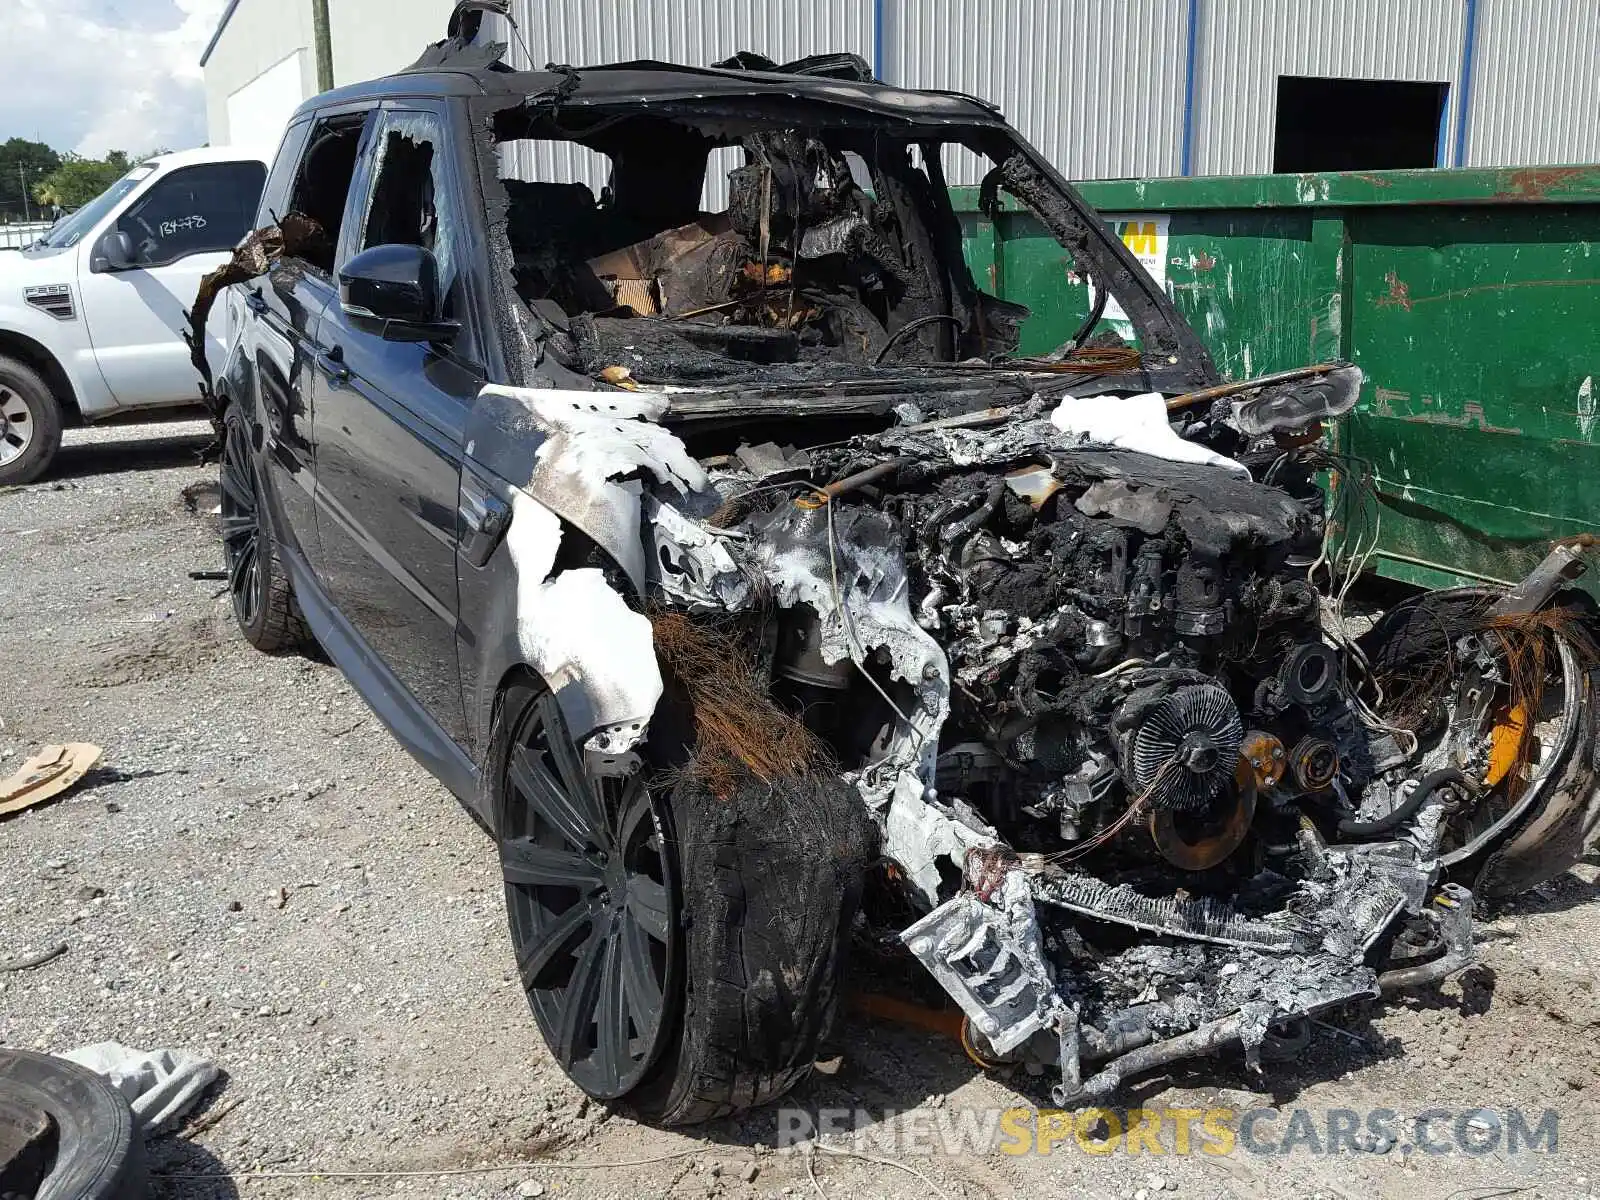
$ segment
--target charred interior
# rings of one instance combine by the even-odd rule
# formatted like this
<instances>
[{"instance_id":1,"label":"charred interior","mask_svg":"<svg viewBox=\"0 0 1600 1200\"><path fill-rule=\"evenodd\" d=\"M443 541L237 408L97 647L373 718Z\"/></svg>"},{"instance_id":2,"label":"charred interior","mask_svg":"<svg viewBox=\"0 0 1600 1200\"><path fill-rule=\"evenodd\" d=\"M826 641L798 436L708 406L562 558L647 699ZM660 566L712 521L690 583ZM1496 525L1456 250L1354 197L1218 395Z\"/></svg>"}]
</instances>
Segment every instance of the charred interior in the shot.
<instances>
[{"instance_id":1,"label":"charred interior","mask_svg":"<svg viewBox=\"0 0 1600 1200\"><path fill-rule=\"evenodd\" d=\"M826 369L914 363L925 365L1008 353L1016 349L1018 313L975 289L959 254L959 226L946 194L912 158L938 166L940 146L894 140L868 128L767 128L756 122L718 124L714 131L661 117L596 115L585 128L564 111L560 133L607 158L610 178L598 199L586 184L509 182L509 226L519 296L571 336L567 365L592 376L621 363L638 382L684 384L752 377L754 369L792 363ZM746 163L727 172L727 208L713 212L700 208L713 152L726 146L739 149ZM501 136L520 141L556 133L518 111Z\"/></svg>"},{"instance_id":2,"label":"charred interior","mask_svg":"<svg viewBox=\"0 0 1600 1200\"><path fill-rule=\"evenodd\" d=\"M1139 377L1143 343L1168 351L1177 341L1128 290L1135 277L1112 247L1086 233L1094 218L1048 195L1039 167L1003 127L874 118L844 104L762 97L743 104L683 100L648 107L551 101L500 108L492 116L495 143L541 160L576 154L595 162L606 180L597 193L586 183L503 180L515 292L545 326L545 347L565 369L604 382L710 389L729 386L882 381L899 369L1013 363L1028 310L981 291L962 257L962 227L950 199L943 164L959 150L991 164L983 193L991 208L1009 194L1059 232L1075 274L1093 288L1098 301L1082 329L1049 357L1059 370L1090 363L1097 373ZM1099 319L1113 294L1130 315L1135 335L1127 340Z\"/></svg>"}]
</instances>

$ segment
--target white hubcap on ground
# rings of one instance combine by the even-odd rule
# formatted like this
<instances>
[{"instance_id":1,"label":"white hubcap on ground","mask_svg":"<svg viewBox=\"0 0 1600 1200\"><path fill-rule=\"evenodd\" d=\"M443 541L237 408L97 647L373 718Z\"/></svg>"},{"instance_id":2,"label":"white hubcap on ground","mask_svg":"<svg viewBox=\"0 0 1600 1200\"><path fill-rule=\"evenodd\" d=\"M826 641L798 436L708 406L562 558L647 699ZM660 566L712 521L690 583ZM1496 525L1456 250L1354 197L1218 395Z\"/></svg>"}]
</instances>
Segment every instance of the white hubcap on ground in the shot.
<instances>
[{"instance_id":1,"label":"white hubcap on ground","mask_svg":"<svg viewBox=\"0 0 1600 1200\"><path fill-rule=\"evenodd\" d=\"M0 466L6 465L21 457L33 440L34 422L32 413L22 398L13 391L0 387Z\"/></svg>"}]
</instances>

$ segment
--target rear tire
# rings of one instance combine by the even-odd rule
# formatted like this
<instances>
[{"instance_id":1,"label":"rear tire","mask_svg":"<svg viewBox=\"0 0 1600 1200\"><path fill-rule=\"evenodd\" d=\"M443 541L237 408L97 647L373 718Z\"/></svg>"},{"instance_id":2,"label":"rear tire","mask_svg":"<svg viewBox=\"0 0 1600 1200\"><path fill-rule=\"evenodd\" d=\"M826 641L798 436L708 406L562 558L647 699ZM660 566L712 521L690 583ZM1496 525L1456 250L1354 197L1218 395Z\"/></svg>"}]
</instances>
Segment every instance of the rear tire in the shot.
<instances>
[{"instance_id":1,"label":"rear tire","mask_svg":"<svg viewBox=\"0 0 1600 1200\"><path fill-rule=\"evenodd\" d=\"M0 486L27 484L37 480L52 463L61 445L63 428L61 408L48 385L33 369L14 359L0 357Z\"/></svg>"},{"instance_id":2,"label":"rear tire","mask_svg":"<svg viewBox=\"0 0 1600 1200\"><path fill-rule=\"evenodd\" d=\"M637 1026L625 1070L596 1070L600 1033L573 1038L552 987L579 977L583 957L596 936L594 921L625 920L625 916L575 917L560 953L573 961L551 972L548 929L579 906L573 883L601 847L568 815L582 808L550 796L550 782L564 780L585 758L565 730L554 696L530 679L509 687L498 710L485 773L497 825L513 940L531 1006L558 1064L586 1093L608 1102L623 1098L645 1121L681 1126L718 1118L777 1099L807 1076L839 1006L847 940L876 833L855 790L831 775L771 786L750 779L728 796L715 795L693 772L679 774L675 787L661 772L645 767L641 779L662 836L660 870L650 876L667 887L667 924L652 978L662 988L658 1023L647 1031ZM558 730L565 749L547 745L538 756L546 769L534 780L528 764L529 725ZM580 884L577 891L616 891L614 882Z\"/></svg>"},{"instance_id":3,"label":"rear tire","mask_svg":"<svg viewBox=\"0 0 1600 1200\"><path fill-rule=\"evenodd\" d=\"M228 407L223 420L223 452L220 470L222 539L230 594L237 623L245 638L257 649L271 653L298 649L311 643L311 636L293 596L291 583L277 550L253 452L250 424L243 409L237 404Z\"/></svg>"}]
</instances>

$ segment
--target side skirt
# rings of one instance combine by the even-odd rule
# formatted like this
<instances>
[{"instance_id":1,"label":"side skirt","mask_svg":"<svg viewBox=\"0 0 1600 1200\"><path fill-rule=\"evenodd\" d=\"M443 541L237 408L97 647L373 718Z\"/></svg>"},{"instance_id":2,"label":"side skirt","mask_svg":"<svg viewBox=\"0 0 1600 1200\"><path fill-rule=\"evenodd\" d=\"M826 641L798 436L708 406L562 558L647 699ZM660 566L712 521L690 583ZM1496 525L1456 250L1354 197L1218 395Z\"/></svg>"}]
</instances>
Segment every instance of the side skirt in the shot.
<instances>
[{"instance_id":1,"label":"side skirt","mask_svg":"<svg viewBox=\"0 0 1600 1200\"><path fill-rule=\"evenodd\" d=\"M343 615L335 608L298 552L280 546L278 553L290 572L295 597L307 622L322 647L400 744L433 776L450 790L479 824L489 829L488 816L481 808L478 767L380 659Z\"/></svg>"}]
</instances>

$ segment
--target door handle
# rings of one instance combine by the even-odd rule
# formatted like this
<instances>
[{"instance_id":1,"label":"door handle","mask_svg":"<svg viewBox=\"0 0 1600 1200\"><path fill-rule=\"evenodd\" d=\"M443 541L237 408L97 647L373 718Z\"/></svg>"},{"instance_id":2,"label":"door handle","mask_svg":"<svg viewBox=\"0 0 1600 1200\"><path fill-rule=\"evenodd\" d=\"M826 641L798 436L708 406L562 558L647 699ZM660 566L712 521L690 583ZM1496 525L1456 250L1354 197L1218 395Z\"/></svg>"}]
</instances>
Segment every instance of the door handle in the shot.
<instances>
[{"instance_id":1,"label":"door handle","mask_svg":"<svg viewBox=\"0 0 1600 1200\"><path fill-rule=\"evenodd\" d=\"M259 316L267 315L270 307L259 289L252 289L246 295L245 304L249 311Z\"/></svg>"},{"instance_id":2,"label":"door handle","mask_svg":"<svg viewBox=\"0 0 1600 1200\"><path fill-rule=\"evenodd\" d=\"M344 361L344 354L341 347L335 346L316 355L316 365L334 387L343 387L349 380L352 374Z\"/></svg>"},{"instance_id":3,"label":"door handle","mask_svg":"<svg viewBox=\"0 0 1600 1200\"><path fill-rule=\"evenodd\" d=\"M458 510L460 555L473 567L480 568L486 565L510 526L512 514L510 504L496 493L488 482L469 470L463 470L460 483Z\"/></svg>"}]
</instances>

